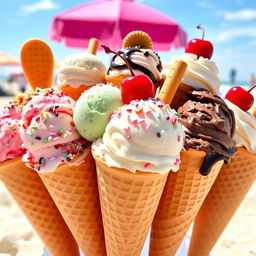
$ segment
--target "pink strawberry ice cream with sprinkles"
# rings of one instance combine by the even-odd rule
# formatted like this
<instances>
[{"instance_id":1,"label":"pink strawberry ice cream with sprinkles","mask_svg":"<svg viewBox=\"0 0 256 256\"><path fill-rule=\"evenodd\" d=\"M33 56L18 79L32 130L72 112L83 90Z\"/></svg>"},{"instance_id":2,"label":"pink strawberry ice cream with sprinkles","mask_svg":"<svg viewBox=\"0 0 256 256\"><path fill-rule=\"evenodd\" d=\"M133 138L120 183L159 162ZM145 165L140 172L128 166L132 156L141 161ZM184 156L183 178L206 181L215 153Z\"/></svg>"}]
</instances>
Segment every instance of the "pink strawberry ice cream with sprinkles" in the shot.
<instances>
[{"instance_id":1,"label":"pink strawberry ice cream with sprinkles","mask_svg":"<svg viewBox=\"0 0 256 256\"><path fill-rule=\"evenodd\" d=\"M166 104L158 100L152 99L148 100L136 100L127 105L122 106L113 114L102 138L93 143L92 148L93 154L105 162L107 166L112 167L124 168L134 173L138 170L146 172L151 172L165 174L171 170L176 172L179 168L180 160L180 152L183 148L184 140L184 129L178 114Z\"/></svg>"},{"instance_id":2,"label":"pink strawberry ice cream with sprinkles","mask_svg":"<svg viewBox=\"0 0 256 256\"><path fill-rule=\"evenodd\" d=\"M1 162L19 157L25 153L25 149L22 146L22 142L19 131L20 127L21 114L24 107L33 97L40 94L43 95L51 93L54 93L54 89L40 89L38 88L34 90L30 90L27 94L21 94L17 96L6 105L3 108L0 112L0 148L1 152L0 157L0 162Z\"/></svg>"},{"instance_id":3,"label":"pink strawberry ice cream with sprinkles","mask_svg":"<svg viewBox=\"0 0 256 256\"><path fill-rule=\"evenodd\" d=\"M22 115L20 132L23 143L27 151L22 160L24 161L27 166L39 172L49 172L55 170L61 163L68 163L71 165L78 165L85 160L84 158L89 149L88 150L89 143L80 136L75 127L73 120L73 113L75 102L70 97L66 96L59 90L58 93L34 97L24 108Z\"/></svg>"}]
</instances>

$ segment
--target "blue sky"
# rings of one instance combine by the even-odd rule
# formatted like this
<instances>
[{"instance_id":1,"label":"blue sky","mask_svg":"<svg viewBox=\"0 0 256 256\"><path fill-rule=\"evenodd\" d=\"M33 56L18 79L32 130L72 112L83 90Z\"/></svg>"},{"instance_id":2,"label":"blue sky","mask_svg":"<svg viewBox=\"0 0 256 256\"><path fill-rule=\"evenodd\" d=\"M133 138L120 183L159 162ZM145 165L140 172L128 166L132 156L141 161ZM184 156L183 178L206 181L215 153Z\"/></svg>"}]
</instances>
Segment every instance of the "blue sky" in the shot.
<instances>
[{"instance_id":1,"label":"blue sky","mask_svg":"<svg viewBox=\"0 0 256 256\"><path fill-rule=\"evenodd\" d=\"M206 30L206 40L210 40L214 46L214 53L212 60L216 63L220 70L219 76L223 80L228 80L230 69L237 68L237 80L246 81L252 72L256 73L256 0L217 0L213 1L199 0L137 0L140 3L148 5L162 12L171 17L175 20L187 31L189 39L196 38L201 38L201 33L195 27L199 24L203 25ZM0 51L8 53L19 59L21 45L30 38L39 38L47 42L51 48L56 58L61 61L68 55L82 50L66 48L64 45L48 40L48 34L50 23L54 16L63 11L89 1L81 0L74 1L64 0L11 0L3 2L0 11ZM167 62L172 55L179 54L185 50L180 50L160 54L163 62ZM99 54L107 65L108 58L103 54Z\"/></svg>"}]
</instances>

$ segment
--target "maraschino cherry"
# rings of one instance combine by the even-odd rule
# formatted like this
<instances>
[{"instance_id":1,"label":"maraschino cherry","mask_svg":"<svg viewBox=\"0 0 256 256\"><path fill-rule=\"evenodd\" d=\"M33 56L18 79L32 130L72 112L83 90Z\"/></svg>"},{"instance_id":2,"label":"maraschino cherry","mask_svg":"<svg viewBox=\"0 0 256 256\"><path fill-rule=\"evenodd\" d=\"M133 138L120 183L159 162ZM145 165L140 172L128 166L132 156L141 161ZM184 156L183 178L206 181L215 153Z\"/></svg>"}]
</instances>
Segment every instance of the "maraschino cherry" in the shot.
<instances>
[{"instance_id":1,"label":"maraschino cherry","mask_svg":"<svg viewBox=\"0 0 256 256\"><path fill-rule=\"evenodd\" d=\"M213 51L213 46L211 42L206 40L204 40L205 32L204 28L200 25L199 26L198 24L197 29L201 29L203 31L202 38L203 39L193 39L189 41L186 45L185 52L188 53L192 53L198 56L197 57L197 58L202 57L210 59L212 57Z\"/></svg>"},{"instance_id":2,"label":"maraschino cherry","mask_svg":"<svg viewBox=\"0 0 256 256\"><path fill-rule=\"evenodd\" d=\"M255 85L247 91L241 87L237 86L232 87L227 93L225 97L227 99L234 104L244 111L248 111L252 106L254 102L254 98L252 94L250 93L256 86L256 85Z\"/></svg>"},{"instance_id":3,"label":"maraschino cherry","mask_svg":"<svg viewBox=\"0 0 256 256\"><path fill-rule=\"evenodd\" d=\"M108 53L113 53L123 59L129 69L131 73L132 77L125 78L122 82L121 87L121 94L123 101L125 104L129 104L132 100L148 99L149 98L154 97L155 91L154 85L149 77L143 74L135 75L130 65L126 59L120 54L111 50L111 49L103 44L102 45L102 46L105 51L105 53L110 54Z\"/></svg>"}]
</instances>

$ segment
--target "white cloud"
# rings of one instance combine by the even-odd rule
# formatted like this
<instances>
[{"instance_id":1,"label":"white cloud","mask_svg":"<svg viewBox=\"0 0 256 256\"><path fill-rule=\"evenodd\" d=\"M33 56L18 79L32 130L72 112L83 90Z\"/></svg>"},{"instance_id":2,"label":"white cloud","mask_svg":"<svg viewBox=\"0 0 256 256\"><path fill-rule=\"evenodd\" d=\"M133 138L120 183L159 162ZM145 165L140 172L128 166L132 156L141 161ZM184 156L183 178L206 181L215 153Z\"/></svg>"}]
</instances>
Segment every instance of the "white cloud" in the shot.
<instances>
[{"instance_id":1,"label":"white cloud","mask_svg":"<svg viewBox=\"0 0 256 256\"><path fill-rule=\"evenodd\" d=\"M250 45L256 46L256 40L252 41L250 41L249 44Z\"/></svg>"},{"instance_id":2,"label":"white cloud","mask_svg":"<svg viewBox=\"0 0 256 256\"><path fill-rule=\"evenodd\" d=\"M196 3L198 4L197 5L200 7L208 9L214 9L215 7L213 4L207 1L200 1Z\"/></svg>"},{"instance_id":3,"label":"white cloud","mask_svg":"<svg viewBox=\"0 0 256 256\"><path fill-rule=\"evenodd\" d=\"M23 16L27 16L36 12L41 11L50 10L54 10L59 8L59 5L50 0L41 0L41 1L34 3L35 4L21 6L21 15Z\"/></svg>"},{"instance_id":4,"label":"white cloud","mask_svg":"<svg viewBox=\"0 0 256 256\"><path fill-rule=\"evenodd\" d=\"M245 37L256 38L256 26L250 26L246 27L240 27L226 30L220 31L214 36L213 37L215 42L224 42L231 41L234 39L241 37Z\"/></svg>"},{"instance_id":5,"label":"white cloud","mask_svg":"<svg viewBox=\"0 0 256 256\"><path fill-rule=\"evenodd\" d=\"M246 21L256 19L256 9L245 9L235 12L220 12L219 15L223 17L226 20L236 20L240 21L242 20Z\"/></svg>"}]
</instances>

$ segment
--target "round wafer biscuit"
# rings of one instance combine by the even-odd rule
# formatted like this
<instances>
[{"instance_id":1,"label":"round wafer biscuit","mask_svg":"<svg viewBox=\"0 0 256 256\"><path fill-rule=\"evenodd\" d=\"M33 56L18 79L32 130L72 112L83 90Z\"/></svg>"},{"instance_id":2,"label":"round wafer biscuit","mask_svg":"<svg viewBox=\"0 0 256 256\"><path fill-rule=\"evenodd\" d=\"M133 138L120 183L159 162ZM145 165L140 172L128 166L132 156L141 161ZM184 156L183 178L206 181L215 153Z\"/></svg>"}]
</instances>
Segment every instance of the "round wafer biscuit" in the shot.
<instances>
[{"instance_id":1,"label":"round wafer biscuit","mask_svg":"<svg viewBox=\"0 0 256 256\"><path fill-rule=\"evenodd\" d=\"M37 87L45 88L49 88L52 86L52 82L54 65L54 61L52 52L48 45L44 42L38 39L33 39L26 42L23 46L21 50L21 63L26 77L31 87L34 89Z\"/></svg>"},{"instance_id":2,"label":"round wafer biscuit","mask_svg":"<svg viewBox=\"0 0 256 256\"><path fill-rule=\"evenodd\" d=\"M125 38L124 38L122 47L124 48L131 47L140 46L147 49L152 49L153 47L153 45L151 37L146 33L142 31L133 31L129 33L128 33Z\"/></svg>"}]
</instances>

